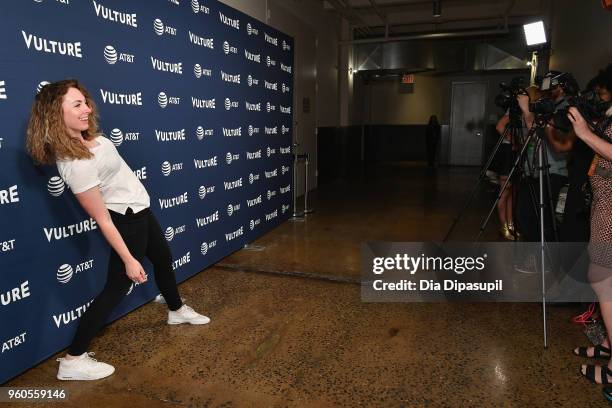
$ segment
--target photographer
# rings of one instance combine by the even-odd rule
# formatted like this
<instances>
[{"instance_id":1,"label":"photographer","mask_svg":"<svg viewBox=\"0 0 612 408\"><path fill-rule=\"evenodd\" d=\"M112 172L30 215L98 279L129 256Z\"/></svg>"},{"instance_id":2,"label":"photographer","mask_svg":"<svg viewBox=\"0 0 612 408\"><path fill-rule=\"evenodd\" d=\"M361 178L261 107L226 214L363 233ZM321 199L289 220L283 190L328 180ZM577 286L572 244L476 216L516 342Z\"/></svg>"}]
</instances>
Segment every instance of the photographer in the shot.
<instances>
[{"instance_id":1,"label":"photographer","mask_svg":"<svg viewBox=\"0 0 612 408\"><path fill-rule=\"evenodd\" d=\"M507 179L513 163L515 155L511 133L507 131L510 121L510 114L508 110L498 122L496 126L497 131L504 139L499 147L492 164L491 168L498 176L498 185L503 186ZM507 240L515 240L514 236L513 213L512 209L513 205L513 196L512 192L513 186L510 181L506 187L497 203L498 218L501 226L500 231L501 236Z\"/></svg>"},{"instance_id":2,"label":"photographer","mask_svg":"<svg viewBox=\"0 0 612 408\"><path fill-rule=\"evenodd\" d=\"M557 135L558 129L551 126L546 126L544 133L537 136L544 136L544 142L546 157L545 166L549 176L544 183L544 229L546 240L552 241L557 240L554 233L553 224L557 221L552 215L557 203L561 188L567 183L567 166L566 153L554 143L561 137ZM517 220L518 226L526 241L533 242L538 241L540 236L537 207L538 203L537 194L532 196L531 192L537 192L538 158L528 153L534 149L529 149L526 160L529 164L525 169L527 177L519 194L517 206ZM550 100L554 103L555 110L567 108L567 103L563 87L553 79L562 73L551 71L544 77L551 80ZM518 98L521 109L528 127L531 128L537 116L530 110L538 111L537 106L534 110L534 104L529 104L528 95L519 95ZM532 272L530 267L516 269L525 272Z\"/></svg>"},{"instance_id":3,"label":"photographer","mask_svg":"<svg viewBox=\"0 0 612 408\"><path fill-rule=\"evenodd\" d=\"M591 212L591 226L589 252L591 262L589 266L588 276L592 286L599 299L601 315L608 333L612 330L612 266L612 125L610 104L612 87L612 64L599 74L598 94L600 99L607 104L606 118L596 124L588 123L580 110L576 107L570 107L567 116L571 123L577 137L587 145L595 152L595 156L588 172L593 193ZM582 365L581 371L584 376L591 381L600 384L606 384L612 382L612 359L606 366ZM607 340L599 346L575 349L574 353L581 356L610 358L610 342Z\"/></svg>"},{"instance_id":4,"label":"photographer","mask_svg":"<svg viewBox=\"0 0 612 408\"><path fill-rule=\"evenodd\" d=\"M523 88L524 81L522 77L515 77L509 86L504 83L500 84L502 91L496 99L496 104L505 109L505 114L501 117L496 126L496 130L503 138L492 163L491 170L497 173L499 178L499 185L502 186L506 183L522 141L521 133L526 133L526 125L524 118L523 109L520 105L524 103L526 108L529 99ZM501 225L500 234L505 240L513 240L521 238L514 226L514 215L513 211L514 201L514 187L511 180L502 192L497 204L498 217ZM533 118L526 120L532 120L527 125L533 122Z\"/></svg>"}]
</instances>

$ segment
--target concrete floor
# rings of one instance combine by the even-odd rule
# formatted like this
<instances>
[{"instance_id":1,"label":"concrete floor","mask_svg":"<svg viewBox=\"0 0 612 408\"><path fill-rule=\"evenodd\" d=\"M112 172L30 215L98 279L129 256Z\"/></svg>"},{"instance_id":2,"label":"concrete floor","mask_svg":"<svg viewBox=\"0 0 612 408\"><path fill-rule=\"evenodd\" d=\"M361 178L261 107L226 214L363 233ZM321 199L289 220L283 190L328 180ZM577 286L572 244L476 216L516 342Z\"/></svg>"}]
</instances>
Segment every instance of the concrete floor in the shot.
<instances>
[{"instance_id":1,"label":"concrete floor","mask_svg":"<svg viewBox=\"0 0 612 408\"><path fill-rule=\"evenodd\" d=\"M579 310L575 307L552 307L548 308L550 345L545 351L542 346L541 306L537 304L363 303L360 299L360 243L366 241L424 241L441 239L475 182L475 171L467 169L440 169L434 174L417 165L396 164L372 169L367 176L320 187L313 200L317 211L304 222L287 222L254 243L263 247L262 251L241 250L179 286L188 303L212 317L212 323L204 327L166 326L164 306L150 303L107 327L91 346L97 357L117 366L113 376L96 382L60 382L55 379L57 364L52 358L4 385L12 387L65 387L70 393L69 401L57 405L63 407L356 407L606 407L600 388L582 379L578 371L581 360L571 355L572 347L586 343L586 339L568 319ZM474 238L491 194L480 194L453 236L456 240ZM484 232L487 240L497 239L494 224ZM18 404L39 407L43 404Z\"/></svg>"}]
</instances>

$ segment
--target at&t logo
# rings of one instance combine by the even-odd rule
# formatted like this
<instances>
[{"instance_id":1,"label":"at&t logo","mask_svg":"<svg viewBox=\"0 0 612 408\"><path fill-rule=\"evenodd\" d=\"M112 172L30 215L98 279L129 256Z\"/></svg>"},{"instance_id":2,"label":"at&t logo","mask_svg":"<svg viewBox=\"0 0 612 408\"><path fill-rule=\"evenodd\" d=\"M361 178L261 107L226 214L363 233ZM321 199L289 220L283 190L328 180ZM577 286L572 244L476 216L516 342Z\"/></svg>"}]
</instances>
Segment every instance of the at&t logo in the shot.
<instances>
[{"instance_id":1,"label":"at&t logo","mask_svg":"<svg viewBox=\"0 0 612 408\"><path fill-rule=\"evenodd\" d=\"M26 338L27 332L22 332L22 333L16 336L12 336L7 340L2 343L2 348L0 354L7 352L13 349L22 345L26 342ZM69 0L65 0L63 1L67 1Z\"/></svg>"},{"instance_id":2,"label":"at&t logo","mask_svg":"<svg viewBox=\"0 0 612 408\"><path fill-rule=\"evenodd\" d=\"M254 127L251 125L249 125L248 130L249 137L250 136L254 136L252 135L259 134L260 132L260 128L258 127Z\"/></svg>"},{"instance_id":3,"label":"at&t logo","mask_svg":"<svg viewBox=\"0 0 612 408\"><path fill-rule=\"evenodd\" d=\"M269 156L276 154L276 149L274 148L267 147L266 151L267 155L267 157L271 157Z\"/></svg>"},{"instance_id":4,"label":"at&t logo","mask_svg":"<svg viewBox=\"0 0 612 408\"><path fill-rule=\"evenodd\" d=\"M281 170L281 174L283 175L288 172L290 171L290 167L288 166L286 166L282 165Z\"/></svg>"},{"instance_id":5,"label":"at&t logo","mask_svg":"<svg viewBox=\"0 0 612 408\"><path fill-rule=\"evenodd\" d=\"M175 228L171 227L167 227L164 234L165 234L165 239L169 242L173 240L175 236L182 233L186 231L186 224Z\"/></svg>"},{"instance_id":6,"label":"at&t logo","mask_svg":"<svg viewBox=\"0 0 612 408\"><path fill-rule=\"evenodd\" d=\"M194 73L195 77L199 79L203 76L211 77L212 75L212 70L210 69L202 68L200 64L195 64L194 67Z\"/></svg>"},{"instance_id":7,"label":"at&t logo","mask_svg":"<svg viewBox=\"0 0 612 408\"><path fill-rule=\"evenodd\" d=\"M284 51L288 51L291 50L291 46L284 40L282 42L282 48Z\"/></svg>"},{"instance_id":8,"label":"at&t logo","mask_svg":"<svg viewBox=\"0 0 612 408\"><path fill-rule=\"evenodd\" d=\"M196 129L196 136L198 140L203 140L204 137L209 136L213 136L214 134L214 129L205 129L201 126L198 126Z\"/></svg>"},{"instance_id":9,"label":"at&t logo","mask_svg":"<svg viewBox=\"0 0 612 408\"><path fill-rule=\"evenodd\" d=\"M283 214L289 210L290 209L290 205L286 204L283 204L281 208L281 210L282 214Z\"/></svg>"},{"instance_id":10,"label":"at&t logo","mask_svg":"<svg viewBox=\"0 0 612 408\"><path fill-rule=\"evenodd\" d=\"M9 240L0 242L0 252L9 252L15 249L15 244L16 240L15 239L11 239Z\"/></svg>"},{"instance_id":11,"label":"at&t logo","mask_svg":"<svg viewBox=\"0 0 612 408\"><path fill-rule=\"evenodd\" d=\"M50 82L48 81L41 81L37 86L36 90L37 94L40 93L40 92L44 86L50 84Z\"/></svg>"},{"instance_id":12,"label":"at&t logo","mask_svg":"<svg viewBox=\"0 0 612 408\"><path fill-rule=\"evenodd\" d=\"M230 217L238 211L239 211L241 206L239 202L238 204L229 204L227 208L227 213Z\"/></svg>"},{"instance_id":13,"label":"at&t logo","mask_svg":"<svg viewBox=\"0 0 612 408\"><path fill-rule=\"evenodd\" d=\"M250 173L249 176L249 184L253 184L254 182L259 180L261 175L257 174Z\"/></svg>"},{"instance_id":14,"label":"at&t logo","mask_svg":"<svg viewBox=\"0 0 612 408\"><path fill-rule=\"evenodd\" d=\"M110 135L110 139L113 144L117 147L119 147L122 143L124 139L123 134L121 130L117 128L115 128L111 131Z\"/></svg>"},{"instance_id":15,"label":"at&t logo","mask_svg":"<svg viewBox=\"0 0 612 408\"><path fill-rule=\"evenodd\" d=\"M228 164L232 164L232 162L240 159L240 155L239 153L233 154L229 152L227 152L227 154L225 156L225 160L227 163Z\"/></svg>"},{"instance_id":16,"label":"at&t logo","mask_svg":"<svg viewBox=\"0 0 612 408\"><path fill-rule=\"evenodd\" d=\"M215 241L207 242L203 242L200 247L201 254L205 256L208 252L210 250L215 247L216 247L217 243L217 240L213 240Z\"/></svg>"},{"instance_id":17,"label":"at&t logo","mask_svg":"<svg viewBox=\"0 0 612 408\"><path fill-rule=\"evenodd\" d=\"M250 24L252 23L247 23L246 28L248 36L252 36L250 35L256 36L259 34L259 30L255 28Z\"/></svg>"},{"instance_id":18,"label":"at&t logo","mask_svg":"<svg viewBox=\"0 0 612 408\"><path fill-rule=\"evenodd\" d=\"M234 108L234 109L239 107L239 105L238 101L233 101L228 98L225 98L225 102L224 103L225 109L229 111L230 110Z\"/></svg>"},{"instance_id":19,"label":"at&t logo","mask_svg":"<svg viewBox=\"0 0 612 408\"><path fill-rule=\"evenodd\" d=\"M89 269L93 268L93 259L89 259L91 260L79 263L74 269L70 264L62 264L58 269L56 275L58 282L65 284L71 280L74 275Z\"/></svg>"},{"instance_id":20,"label":"at&t logo","mask_svg":"<svg viewBox=\"0 0 612 408\"><path fill-rule=\"evenodd\" d=\"M183 168L183 163L175 163L173 164L168 161L164 161L162 164L161 169L163 175L165 176L169 176L172 172L177 171L181 171Z\"/></svg>"},{"instance_id":21,"label":"at&t logo","mask_svg":"<svg viewBox=\"0 0 612 408\"><path fill-rule=\"evenodd\" d=\"M61 195L65 190L66 186L64 181L61 177L57 176L54 176L49 179L47 186L48 191L52 196L57 197Z\"/></svg>"},{"instance_id":22,"label":"at&t logo","mask_svg":"<svg viewBox=\"0 0 612 408\"><path fill-rule=\"evenodd\" d=\"M118 56L117 52L113 46L109 45L107 45L104 50L104 57L107 63L111 65L113 65L117 62L118 58Z\"/></svg>"},{"instance_id":23,"label":"at&t logo","mask_svg":"<svg viewBox=\"0 0 612 408\"><path fill-rule=\"evenodd\" d=\"M207 6L200 5L198 0L191 0L191 6L192 10L195 14L202 13L206 14L210 14L210 10Z\"/></svg>"},{"instance_id":24,"label":"at&t logo","mask_svg":"<svg viewBox=\"0 0 612 408\"><path fill-rule=\"evenodd\" d=\"M253 77L249 74L247 78L247 83L249 87L256 86L259 84L259 80Z\"/></svg>"},{"instance_id":25,"label":"at&t logo","mask_svg":"<svg viewBox=\"0 0 612 408\"><path fill-rule=\"evenodd\" d=\"M276 61L274 60L269 56L267 56L266 59L266 63L267 67L277 66L276 65Z\"/></svg>"},{"instance_id":26,"label":"at&t logo","mask_svg":"<svg viewBox=\"0 0 612 408\"><path fill-rule=\"evenodd\" d=\"M138 141L140 132L129 132L123 133L119 128L113 128L110 133L109 137L112 143L118 148L124 141Z\"/></svg>"},{"instance_id":27,"label":"at&t logo","mask_svg":"<svg viewBox=\"0 0 612 408\"><path fill-rule=\"evenodd\" d=\"M233 161L235 161L239 160L240 156L239 154L233 154L230 152L229 151L226 155L226 161L229 166Z\"/></svg>"},{"instance_id":28,"label":"at&t logo","mask_svg":"<svg viewBox=\"0 0 612 408\"><path fill-rule=\"evenodd\" d=\"M161 19L157 18L154 20L153 27L155 32L158 36L162 36L164 34L168 34L174 36L178 35L177 34L177 29L174 27L169 26L164 24Z\"/></svg>"},{"instance_id":29,"label":"at&t logo","mask_svg":"<svg viewBox=\"0 0 612 408\"><path fill-rule=\"evenodd\" d=\"M104 49L104 59L108 64L113 65L117 63L117 61L126 62L130 64L134 62L134 54L118 53L117 50L111 45L107 45Z\"/></svg>"},{"instance_id":30,"label":"at&t logo","mask_svg":"<svg viewBox=\"0 0 612 408\"><path fill-rule=\"evenodd\" d=\"M0 100L5 100L7 99L6 88L5 89L6 84L5 81L0 81Z\"/></svg>"},{"instance_id":31,"label":"at&t logo","mask_svg":"<svg viewBox=\"0 0 612 408\"><path fill-rule=\"evenodd\" d=\"M226 55L231 54L229 53L235 54L239 53L238 52L237 48L233 46L230 45L228 41L224 41L223 46L223 50Z\"/></svg>"},{"instance_id":32,"label":"at&t logo","mask_svg":"<svg viewBox=\"0 0 612 408\"><path fill-rule=\"evenodd\" d=\"M277 190L268 190L267 193L267 199L270 200L274 197L275 197L277 192L275 191Z\"/></svg>"},{"instance_id":33,"label":"at&t logo","mask_svg":"<svg viewBox=\"0 0 612 408\"><path fill-rule=\"evenodd\" d=\"M249 223L249 228L251 231L255 229L261 223L261 219L259 218L257 219L251 219Z\"/></svg>"},{"instance_id":34,"label":"at&t logo","mask_svg":"<svg viewBox=\"0 0 612 408\"><path fill-rule=\"evenodd\" d=\"M267 101L266 108L267 113L269 113L276 110L276 106L271 104L272 103L268 102Z\"/></svg>"},{"instance_id":35,"label":"at&t logo","mask_svg":"<svg viewBox=\"0 0 612 408\"><path fill-rule=\"evenodd\" d=\"M291 88L283 83L282 84L282 88L281 86L282 92L283 93L290 92Z\"/></svg>"},{"instance_id":36,"label":"at&t logo","mask_svg":"<svg viewBox=\"0 0 612 408\"><path fill-rule=\"evenodd\" d=\"M158 94L158 103L161 108L166 108L169 104L172 105L179 105L180 103L180 97L173 97L169 96L164 92L163 91Z\"/></svg>"},{"instance_id":37,"label":"at&t logo","mask_svg":"<svg viewBox=\"0 0 612 408\"><path fill-rule=\"evenodd\" d=\"M203 186L200 186L198 190L198 195L200 199L204 199L207 195L213 193L215 190L215 186L211 186L207 187Z\"/></svg>"}]
</instances>

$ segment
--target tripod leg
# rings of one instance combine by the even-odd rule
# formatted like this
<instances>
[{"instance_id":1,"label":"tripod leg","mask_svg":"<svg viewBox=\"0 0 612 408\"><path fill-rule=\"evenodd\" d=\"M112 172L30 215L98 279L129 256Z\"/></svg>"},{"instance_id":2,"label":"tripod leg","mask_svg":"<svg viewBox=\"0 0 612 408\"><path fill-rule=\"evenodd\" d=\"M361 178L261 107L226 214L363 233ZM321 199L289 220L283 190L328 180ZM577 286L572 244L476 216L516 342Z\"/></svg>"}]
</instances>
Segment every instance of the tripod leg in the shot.
<instances>
[{"instance_id":1,"label":"tripod leg","mask_svg":"<svg viewBox=\"0 0 612 408\"><path fill-rule=\"evenodd\" d=\"M507 187L518 167L524 158L527 147L530 141L533 137L535 133L535 128L531 128L529 132L525 142L522 147L520 152L517 156L509 173L506 181L503 185L498 194L496 199L493 204L490 210L482 223L478 234L475 241L479 241L491 217L497 206L498 201L500 200L501 196Z\"/></svg>"},{"instance_id":2,"label":"tripod leg","mask_svg":"<svg viewBox=\"0 0 612 408\"><path fill-rule=\"evenodd\" d=\"M547 205L549 205L551 221L551 226L553 234L553 239L555 243L559 241L557 224L556 217L556 209L554 206L554 200L553 193L550 176L550 167L548 159L548 154L543 153L543 173L546 187L546 191L548 195ZM547 143L543 140L542 147L544 150L549 148Z\"/></svg>"},{"instance_id":3,"label":"tripod leg","mask_svg":"<svg viewBox=\"0 0 612 408\"><path fill-rule=\"evenodd\" d=\"M509 128L507 128L504 132L499 138L492 152L489 156L486 163L481 172L470 194L468 199L458 214L453 221L450 227L442 241L443 242L447 241L467 209L468 209L476 195L478 191L480 183L483 181L486 176L486 173L492 163L494 158L507 135Z\"/></svg>"}]
</instances>

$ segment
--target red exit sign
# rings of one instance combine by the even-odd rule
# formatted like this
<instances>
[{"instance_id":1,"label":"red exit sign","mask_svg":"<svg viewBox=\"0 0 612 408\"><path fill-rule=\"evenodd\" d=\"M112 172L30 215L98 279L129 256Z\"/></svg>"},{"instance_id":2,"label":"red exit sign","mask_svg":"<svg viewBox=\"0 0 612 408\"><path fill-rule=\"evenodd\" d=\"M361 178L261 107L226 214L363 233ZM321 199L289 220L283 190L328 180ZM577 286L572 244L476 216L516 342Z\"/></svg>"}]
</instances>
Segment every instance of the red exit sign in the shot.
<instances>
[{"instance_id":1,"label":"red exit sign","mask_svg":"<svg viewBox=\"0 0 612 408\"><path fill-rule=\"evenodd\" d=\"M414 84L414 75L412 74L405 74L403 75L402 76L401 83L404 84Z\"/></svg>"}]
</instances>

